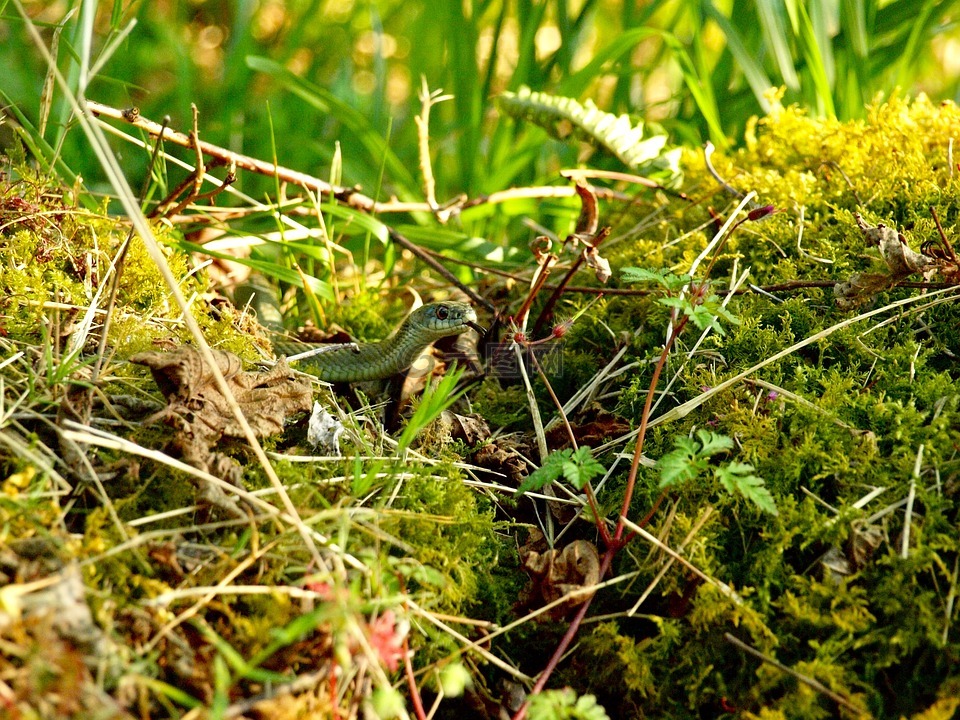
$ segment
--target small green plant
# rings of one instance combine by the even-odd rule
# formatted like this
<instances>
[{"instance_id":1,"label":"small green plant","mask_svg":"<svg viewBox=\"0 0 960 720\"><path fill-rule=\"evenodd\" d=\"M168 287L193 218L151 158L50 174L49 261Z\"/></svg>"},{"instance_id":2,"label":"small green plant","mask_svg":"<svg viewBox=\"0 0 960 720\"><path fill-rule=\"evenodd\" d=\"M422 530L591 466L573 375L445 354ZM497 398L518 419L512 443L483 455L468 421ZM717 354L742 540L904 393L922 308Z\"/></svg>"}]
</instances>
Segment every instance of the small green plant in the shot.
<instances>
[{"instance_id":1,"label":"small green plant","mask_svg":"<svg viewBox=\"0 0 960 720\"><path fill-rule=\"evenodd\" d=\"M674 440L675 449L662 456L658 464L660 475L660 489L666 489L687 483L710 471L712 456L729 451L734 447L733 440L726 436L702 429L696 431L696 438L679 437ZM713 474L725 490L732 494L736 493L753 502L763 511L775 515L777 511L775 503L762 478L755 475L753 465L732 462L719 466L713 466Z\"/></svg>"},{"instance_id":2,"label":"small green plant","mask_svg":"<svg viewBox=\"0 0 960 720\"><path fill-rule=\"evenodd\" d=\"M587 694L577 697L576 693L570 687L559 690L548 690L531 697L528 712L529 720L608 720L608 716L603 707L597 704L595 696Z\"/></svg>"},{"instance_id":3,"label":"small green plant","mask_svg":"<svg viewBox=\"0 0 960 720\"><path fill-rule=\"evenodd\" d=\"M669 293L679 293L656 299L657 303L674 309L687 318L701 330L714 329L720 336L725 333L718 321L722 319L732 324L738 324L739 320L725 308L718 296L710 292L707 284L695 285L689 275L677 275L663 269L655 270L633 267L623 269L623 278L625 282L633 283L644 282L656 282ZM680 292L685 286L690 286L691 293Z\"/></svg>"},{"instance_id":4,"label":"small green plant","mask_svg":"<svg viewBox=\"0 0 960 720\"><path fill-rule=\"evenodd\" d=\"M577 490L581 490L595 477L604 473L606 469L592 455L591 447L582 447L575 450L569 448L551 453L540 468L531 473L521 484L516 493L518 495L531 491L539 490L553 482L562 476L572 484Z\"/></svg>"}]
</instances>

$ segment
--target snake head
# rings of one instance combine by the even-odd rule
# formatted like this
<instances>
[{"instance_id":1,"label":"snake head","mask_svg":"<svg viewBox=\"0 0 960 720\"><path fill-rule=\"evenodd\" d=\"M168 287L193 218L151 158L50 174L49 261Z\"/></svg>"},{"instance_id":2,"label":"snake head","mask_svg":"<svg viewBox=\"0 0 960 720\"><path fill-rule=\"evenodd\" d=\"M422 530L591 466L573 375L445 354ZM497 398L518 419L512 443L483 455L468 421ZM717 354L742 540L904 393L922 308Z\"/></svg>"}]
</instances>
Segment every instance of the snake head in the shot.
<instances>
[{"instance_id":1,"label":"snake head","mask_svg":"<svg viewBox=\"0 0 960 720\"><path fill-rule=\"evenodd\" d=\"M447 301L424 305L412 312L403 325L410 330L419 333L425 340L428 336L431 342L447 336L460 334L471 328L483 330L477 323L477 316L475 310L467 303L455 301Z\"/></svg>"}]
</instances>

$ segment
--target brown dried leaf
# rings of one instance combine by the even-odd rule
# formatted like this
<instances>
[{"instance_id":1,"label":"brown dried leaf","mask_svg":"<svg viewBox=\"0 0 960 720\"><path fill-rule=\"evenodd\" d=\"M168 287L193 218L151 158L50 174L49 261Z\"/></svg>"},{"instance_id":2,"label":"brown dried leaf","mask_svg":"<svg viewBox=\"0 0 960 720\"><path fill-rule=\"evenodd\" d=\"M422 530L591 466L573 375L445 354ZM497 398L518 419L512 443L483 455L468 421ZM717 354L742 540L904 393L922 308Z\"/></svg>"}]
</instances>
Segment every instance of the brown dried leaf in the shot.
<instances>
[{"instance_id":1,"label":"brown dried leaf","mask_svg":"<svg viewBox=\"0 0 960 720\"><path fill-rule=\"evenodd\" d=\"M443 414L444 419L450 423L452 437L463 441L468 447L475 447L488 441L492 434L487 423L481 416L474 414L468 416L445 410Z\"/></svg>"},{"instance_id":2,"label":"brown dried leaf","mask_svg":"<svg viewBox=\"0 0 960 720\"><path fill-rule=\"evenodd\" d=\"M597 403L592 403L574 418L570 418L570 425L579 446L597 447L607 442L612 438L619 437L629 432L631 428L629 423L621 417L603 408ZM546 433L547 446L555 450L560 450L570 446L570 438L566 427L561 424L555 426Z\"/></svg>"},{"instance_id":3,"label":"brown dried leaf","mask_svg":"<svg viewBox=\"0 0 960 720\"><path fill-rule=\"evenodd\" d=\"M855 214L855 218L859 227L864 234L864 238L868 245L879 247L881 256L887 265L892 276L898 281L916 272L922 272L935 263L932 259L910 249L903 235L894 229L886 226L881 223L874 227L868 226L859 214Z\"/></svg>"},{"instance_id":4,"label":"brown dried leaf","mask_svg":"<svg viewBox=\"0 0 960 720\"><path fill-rule=\"evenodd\" d=\"M606 283L612 275L610 263L600 255L596 247L591 246L584 249L583 256L585 262L587 266L594 270L597 280L601 283Z\"/></svg>"},{"instance_id":5,"label":"brown dried leaf","mask_svg":"<svg viewBox=\"0 0 960 720\"><path fill-rule=\"evenodd\" d=\"M169 352L144 352L130 358L131 362L149 367L154 379L169 404L160 414L178 430L171 445L186 462L235 486L241 487L242 469L230 456L212 450L223 437L242 437L243 433L226 398L216 384L212 370L195 348L183 346ZM298 380L283 359L272 369L263 373L243 371L241 359L230 353L213 351L215 361L223 374L227 384L256 436L264 437L281 432L287 417L310 410L312 397L310 386ZM234 516L244 516L237 500L213 484L206 483L200 488L201 500Z\"/></svg>"},{"instance_id":6,"label":"brown dried leaf","mask_svg":"<svg viewBox=\"0 0 960 720\"><path fill-rule=\"evenodd\" d=\"M838 283L834 286L834 293L838 306L844 309L852 309L864 303L878 293L891 287L915 273L925 273L938 268L939 264L935 259L914 251L909 247L903 235L893 228L880 224L876 226L869 226L858 212L854 217L867 245L878 247L882 258L887 266L890 274L858 273L854 274L846 281Z\"/></svg>"},{"instance_id":7,"label":"brown dried leaf","mask_svg":"<svg viewBox=\"0 0 960 720\"><path fill-rule=\"evenodd\" d=\"M508 484L518 487L528 475L527 463L516 445L508 438L500 437L490 443L481 446L473 456L473 462L480 467L506 476Z\"/></svg>"},{"instance_id":8,"label":"brown dried leaf","mask_svg":"<svg viewBox=\"0 0 960 720\"><path fill-rule=\"evenodd\" d=\"M149 367L156 383L168 401L167 415L178 415L185 424L194 426L199 435L241 437L242 432L225 398L216 385L212 371L195 348L184 346L169 352L144 352L131 357L131 362ZM265 437L282 431L285 417L311 409L311 386L298 380L283 360L270 370L263 373L242 371L242 361L236 355L220 351L213 351L215 359L245 417L258 437Z\"/></svg>"},{"instance_id":9,"label":"brown dried leaf","mask_svg":"<svg viewBox=\"0 0 960 720\"><path fill-rule=\"evenodd\" d=\"M578 178L574 186L582 204L581 211L577 221L574 233L574 237L581 240L588 241L596 235L599 223L597 200L595 193L582 179Z\"/></svg>"},{"instance_id":10,"label":"brown dried leaf","mask_svg":"<svg viewBox=\"0 0 960 720\"><path fill-rule=\"evenodd\" d=\"M575 540L560 550L554 549L538 550L543 544L540 532L534 532L529 542L520 549L520 557L525 571L529 574L531 585L526 592L526 604L532 606L553 602L575 591L597 584L600 579L600 559L595 545L585 540ZM586 601L591 594L577 595L547 613L552 619L560 620L571 610Z\"/></svg>"},{"instance_id":11,"label":"brown dried leaf","mask_svg":"<svg viewBox=\"0 0 960 720\"><path fill-rule=\"evenodd\" d=\"M846 281L835 284L834 289L834 294L837 305L842 309L847 310L856 308L877 294L895 285L896 281L889 275L870 273L854 273Z\"/></svg>"}]
</instances>

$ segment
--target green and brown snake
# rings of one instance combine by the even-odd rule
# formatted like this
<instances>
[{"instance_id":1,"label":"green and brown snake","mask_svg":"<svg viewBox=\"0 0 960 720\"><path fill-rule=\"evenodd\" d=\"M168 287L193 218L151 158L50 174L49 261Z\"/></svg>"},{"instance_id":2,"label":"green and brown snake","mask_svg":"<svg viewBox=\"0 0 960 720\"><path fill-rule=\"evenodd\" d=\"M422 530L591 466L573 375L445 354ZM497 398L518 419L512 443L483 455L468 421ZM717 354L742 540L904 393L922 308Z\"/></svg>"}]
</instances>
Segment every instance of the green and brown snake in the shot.
<instances>
[{"instance_id":1,"label":"green and brown snake","mask_svg":"<svg viewBox=\"0 0 960 720\"><path fill-rule=\"evenodd\" d=\"M414 310L388 338L379 342L340 346L330 345L329 349L294 363L296 369L314 375L327 382L361 382L388 378L409 368L427 346L444 337L461 334L472 327L482 334L483 328L477 324L477 314L468 303L453 301L426 304ZM295 355L321 345L279 341L274 343L274 353Z\"/></svg>"}]
</instances>

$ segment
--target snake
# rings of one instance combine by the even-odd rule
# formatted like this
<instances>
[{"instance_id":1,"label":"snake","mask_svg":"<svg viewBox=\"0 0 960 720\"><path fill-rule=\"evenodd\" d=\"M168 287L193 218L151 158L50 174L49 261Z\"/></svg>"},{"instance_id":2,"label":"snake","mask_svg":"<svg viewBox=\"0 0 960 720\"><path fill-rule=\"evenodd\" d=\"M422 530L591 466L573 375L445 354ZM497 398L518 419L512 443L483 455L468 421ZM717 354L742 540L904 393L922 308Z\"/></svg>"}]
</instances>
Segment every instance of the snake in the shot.
<instances>
[{"instance_id":1,"label":"snake","mask_svg":"<svg viewBox=\"0 0 960 720\"><path fill-rule=\"evenodd\" d=\"M441 338L461 334L472 328L483 334L484 330L477 322L476 312L469 304L457 301L449 301L426 304L413 311L389 337L379 342L336 345L279 341L273 343L275 354L304 354L304 350L317 349L317 353L299 360L295 357L296 369L316 376L323 381L346 383L382 380L407 370L425 348Z\"/></svg>"}]
</instances>

